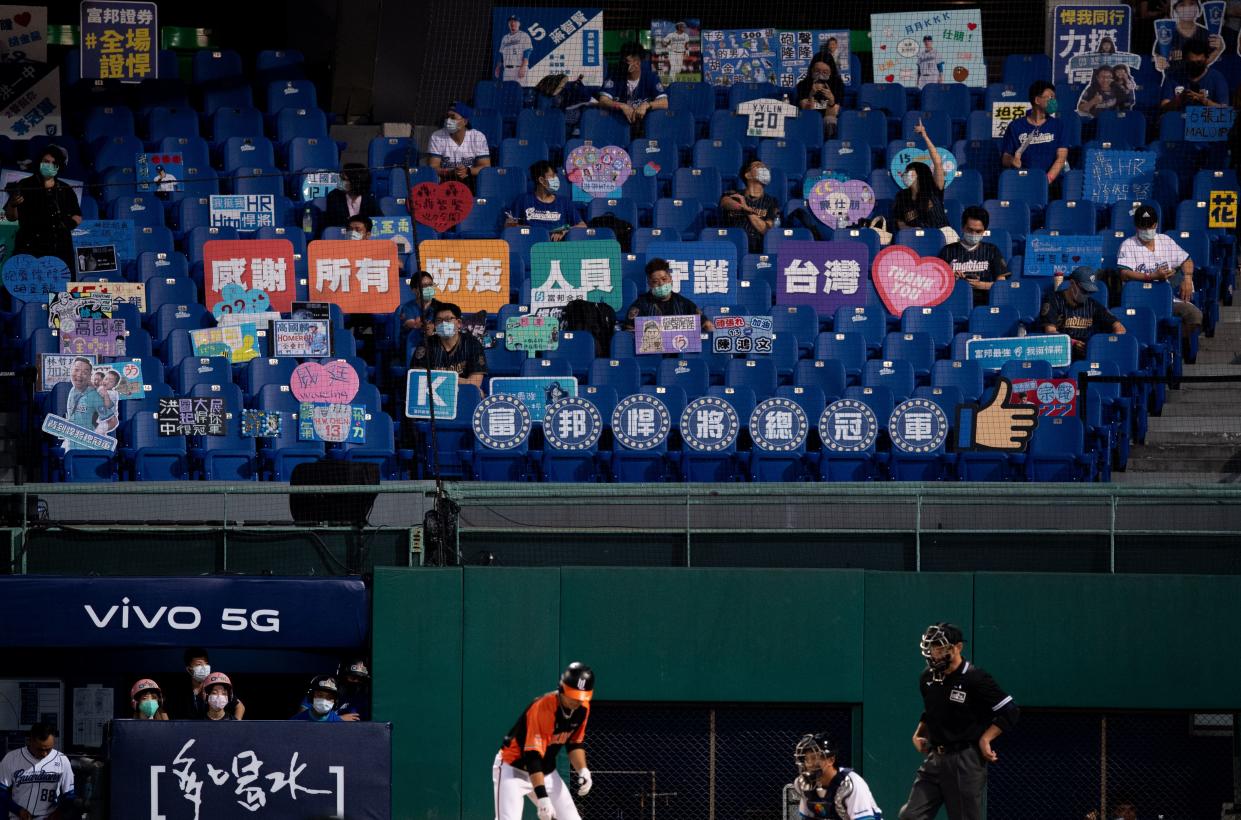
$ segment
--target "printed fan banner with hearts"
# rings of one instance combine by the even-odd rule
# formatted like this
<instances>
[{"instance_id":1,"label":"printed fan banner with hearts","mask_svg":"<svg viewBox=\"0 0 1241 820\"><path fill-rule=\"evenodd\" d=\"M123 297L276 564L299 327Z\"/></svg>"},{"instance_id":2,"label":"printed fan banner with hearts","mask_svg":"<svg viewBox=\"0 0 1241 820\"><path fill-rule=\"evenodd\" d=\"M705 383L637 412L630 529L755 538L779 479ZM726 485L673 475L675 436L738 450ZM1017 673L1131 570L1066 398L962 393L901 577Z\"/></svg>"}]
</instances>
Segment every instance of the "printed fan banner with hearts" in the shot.
<instances>
[{"instance_id":1,"label":"printed fan banner with hearts","mask_svg":"<svg viewBox=\"0 0 1241 820\"><path fill-rule=\"evenodd\" d=\"M935 11L916 11L876 14L870 16L873 73L876 83L897 83L906 87L923 88L929 84L948 83L962 83L968 86L982 88L987 84L980 9L961 8Z\"/></svg>"},{"instance_id":2,"label":"printed fan banner with hearts","mask_svg":"<svg viewBox=\"0 0 1241 820\"><path fill-rule=\"evenodd\" d=\"M343 360L334 360L322 364L318 362L304 362L295 369L290 379L290 388L295 398L301 402L317 402L341 404L348 404L357 394L360 388L360 379L358 374L348 362Z\"/></svg>"},{"instance_id":3,"label":"printed fan banner with hearts","mask_svg":"<svg viewBox=\"0 0 1241 820\"><path fill-rule=\"evenodd\" d=\"M37 5L14 4L0 6L0 62L29 61L43 63L47 62L47 48L48 38L46 5Z\"/></svg>"},{"instance_id":4,"label":"printed fan banner with hearts","mask_svg":"<svg viewBox=\"0 0 1241 820\"><path fill-rule=\"evenodd\" d=\"M808 191L807 202L812 213L825 225L833 229L842 229L854 224L860 220L870 216L875 204L875 195L871 185L860 180L841 181L824 177Z\"/></svg>"},{"instance_id":5,"label":"printed fan banner with hearts","mask_svg":"<svg viewBox=\"0 0 1241 820\"><path fill-rule=\"evenodd\" d=\"M250 240L210 240L203 245L203 272L205 305L218 318L225 313L290 312L295 294L296 275L293 243L288 239L254 239Z\"/></svg>"},{"instance_id":6,"label":"printed fan banner with hearts","mask_svg":"<svg viewBox=\"0 0 1241 820\"><path fill-rule=\"evenodd\" d=\"M441 234L462 222L470 213L474 205L473 194L467 186L457 180L437 183L424 182L413 186L409 194L409 207L416 222L426 225Z\"/></svg>"},{"instance_id":7,"label":"printed fan banner with hearts","mask_svg":"<svg viewBox=\"0 0 1241 820\"><path fill-rule=\"evenodd\" d=\"M632 164L628 152L623 148L611 145L600 148L592 145L582 145L570 152L565 163L566 178L578 189L591 197L604 197L614 193L632 174Z\"/></svg>"},{"instance_id":8,"label":"printed fan banner with hearts","mask_svg":"<svg viewBox=\"0 0 1241 820\"><path fill-rule=\"evenodd\" d=\"M876 291L884 305L893 316L901 316L905 309L911 307L932 307L943 303L952 293L955 283L953 271L948 263L935 257L920 257L913 249L898 245L892 245L880 251L875 257L872 268L872 278Z\"/></svg>"}]
</instances>

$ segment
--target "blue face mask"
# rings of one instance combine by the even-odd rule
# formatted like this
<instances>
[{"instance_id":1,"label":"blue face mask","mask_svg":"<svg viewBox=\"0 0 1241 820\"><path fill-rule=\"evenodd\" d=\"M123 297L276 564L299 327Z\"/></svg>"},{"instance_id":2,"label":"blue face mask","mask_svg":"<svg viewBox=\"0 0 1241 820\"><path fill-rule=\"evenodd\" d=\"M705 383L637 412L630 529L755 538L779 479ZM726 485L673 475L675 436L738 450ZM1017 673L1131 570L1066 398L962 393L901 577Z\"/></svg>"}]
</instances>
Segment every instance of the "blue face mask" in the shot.
<instances>
[{"instance_id":1,"label":"blue face mask","mask_svg":"<svg viewBox=\"0 0 1241 820\"><path fill-rule=\"evenodd\" d=\"M660 299L666 298L670 296L672 292L672 285L668 283L652 286L651 291L652 295Z\"/></svg>"},{"instance_id":2,"label":"blue face mask","mask_svg":"<svg viewBox=\"0 0 1241 820\"><path fill-rule=\"evenodd\" d=\"M1058 102L1056 98L1052 98L1046 105L1045 110L1048 115L1055 115L1058 111Z\"/></svg>"},{"instance_id":3,"label":"blue face mask","mask_svg":"<svg viewBox=\"0 0 1241 820\"><path fill-rule=\"evenodd\" d=\"M457 331L454 321L442 321L436 327L436 331L438 336L444 339L449 339L456 335Z\"/></svg>"},{"instance_id":4,"label":"blue face mask","mask_svg":"<svg viewBox=\"0 0 1241 820\"><path fill-rule=\"evenodd\" d=\"M57 176L59 168L57 164L49 162L41 162L39 167L41 175L46 178L53 178Z\"/></svg>"},{"instance_id":5,"label":"blue face mask","mask_svg":"<svg viewBox=\"0 0 1241 820\"><path fill-rule=\"evenodd\" d=\"M545 181L546 188L551 192L557 192L560 188L560 182L559 177L553 176Z\"/></svg>"},{"instance_id":6,"label":"blue face mask","mask_svg":"<svg viewBox=\"0 0 1241 820\"><path fill-rule=\"evenodd\" d=\"M421 290L421 295L424 301L430 302L436 295L436 287L423 287Z\"/></svg>"}]
</instances>

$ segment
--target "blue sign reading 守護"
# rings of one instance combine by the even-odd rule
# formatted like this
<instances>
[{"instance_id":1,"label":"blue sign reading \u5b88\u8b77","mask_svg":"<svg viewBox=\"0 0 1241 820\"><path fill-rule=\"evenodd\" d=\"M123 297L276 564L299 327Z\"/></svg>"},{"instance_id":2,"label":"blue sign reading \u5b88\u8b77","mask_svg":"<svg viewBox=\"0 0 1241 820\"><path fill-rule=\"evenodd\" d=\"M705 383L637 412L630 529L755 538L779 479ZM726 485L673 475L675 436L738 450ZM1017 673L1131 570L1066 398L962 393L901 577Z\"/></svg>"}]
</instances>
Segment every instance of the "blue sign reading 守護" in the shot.
<instances>
[{"instance_id":1,"label":"blue sign reading \u5b88\u8b77","mask_svg":"<svg viewBox=\"0 0 1241 820\"><path fill-rule=\"evenodd\" d=\"M703 311L735 304L737 300L737 247L730 242L708 240L692 242L653 242L646 249L646 259L662 258L667 261L674 290L690 299Z\"/></svg>"},{"instance_id":2,"label":"blue sign reading \u5b88\u8b77","mask_svg":"<svg viewBox=\"0 0 1241 820\"><path fill-rule=\"evenodd\" d=\"M263 227L271 227L276 225L275 196L271 194L258 195L210 195L210 227L230 227L242 231L255 231Z\"/></svg>"},{"instance_id":3,"label":"blue sign reading \u5b88\u8b77","mask_svg":"<svg viewBox=\"0 0 1241 820\"><path fill-rule=\"evenodd\" d=\"M1091 148L1086 151L1085 161L1086 185L1085 198L1097 205L1144 200L1152 197L1155 169L1155 155L1150 152Z\"/></svg>"},{"instance_id":4,"label":"blue sign reading \u5b88\u8b77","mask_svg":"<svg viewBox=\"0 0 1241 820\"><path fill-rule=\"evenodd\" d=\"M603 428L601 415L595 405L587 399L575 397L564 397L548 406L543 422L543 431L546 442L556 449L571 451L580 451L590 449L597 444Z\"/></svg>"},{"instance_id":5,"label":"blue sign reading \u5b88\u8b77","mask_svg":"<svg viewBox=\"0 0 1241 820\"><path fill-rule=\"evenodd\" d=\"M978 361L983 368L998 370L1008 361L1047 361L1054 367L1067 367L1071 360L1071 341L1067 334L1050 334L1019 337L987 338L971 339L966 342L966 360Z\"/></svg>"},{"instance_id":6,"label":"blue sign reading \u5b88\u8b77","mask_svg":"<svg viewBox=\"0 0 1241 820\"><path fill-rule=\"evenodd\" d=\"M172 820L210 820L250 816L251 811L274 817L342 817L387 820L391 817L391 723L363 722L342 725L307 721L172 721L116 720L112 724L108 754L111 771L117 777L111 788L112 816Z\"/></svg>"},{"instance_id":7,"label":"blue sign reading \u5b88\u8b77","mask_svg":"<svg viewBox=\"0 0 1241 820\"><path fill-rule=\"evenodd\" d=\"M700 452L716 452L726 449L735 443L740 431L739 417L731 404L721 398L713 396L704 396L691 401L683 411L680 421L680 429L683 442L691 449Z\"/></svg>"},{"instance_id":8,"label":"blue sign reading \u5b88\u8b77","mask_svg":"<svg viewBox=\"0 0 1241 820\"><path fill-rule=\"evenodd\" d=\"M81 3L80 34L80 76L84 79L110 79L134 82L158 78L158 29L157 6L156 2L127 2L123 0L85 0Z\"/></svg>"},{"instance_id":9,"label":"blue sign reading \u5b88\u8b77","mask_svg":"<svg viewBox=\"0 0 1241 820\"><path fill-rule=\"evenodd\" d=\"M825 449L835 452L861 452L873 447L879 431L879 424L873 411L866 403L853 399L842 399L833 402L826 407L820 417L818 426L819 434Z\"/></svg>"},{"instance_id":10,"label":"blue sign reading \u5b88\u8b77","mask_svg":"<svg viewBox=\"0 0 1241 820\"><path fill-rule=\"evenodd\" d=\"M1226 140L1236 117L1236 110L1229 107L1187 106L1185 110L1185 140L1189 142L1217 142Z\"/></svg>"},{"instance_id":11,"label":"blue sign reading \u5b88\u8b77","mask_svg":"<svg viewBox=\"0 0 1241 820\"><path fill-rule=\"evenodd\" d=\"M1024 276L1046 277L1071 273L1076 267L1085 266L1096 269L1102 266L1103 237L1090 235L1049 235L1037 233L1030 237L1025 260Z\"/></svg>"},{"instance_id":12,"label":"blue sign reading \u5b88\u8b77","mask_svg":"<svg viewBox=\"0 0 1241 820\"><path fill-rule=\"evenodd\" d=\"M577 395L578 389L576 377L499 377L490 379L490 395L502 394L514 396L520 399L534 422L542 422L548 406L560 399Z\"/></svg>"},{"instance_id":13,"label":"blue sign reading \u5b88\u8b77","mask_svg":"<svg viewBox=\"0 0 1241 820\"><path fill-rule=\"evenodd\" d=\"M581 77L586 86L601 86L604 81L603 48L603 10L599 8L561 7L555 8L501 6L492 9L492 79L517 82L526 87L534 87L549 74L563 74L573 78Z\"/></svg>"},{"instance_id":14,"label":"blue sign reading \u5b88\u8b77","mask_svg":"<svg viewBox=\"0 0 1241 820\"><path fill-rule=\"evenodd\" d=\"M439 370L431 370L429 381L427 371L412 369L407 372L405 414L406 418L430 418L433 410L436 420L451 420L456 418L458 390L458 375L455 371Z\"/></svg>"},{"instance_id":15,"label":"blue sign reading \u5b88\u8b77","mask_svg":"<svg viewBox=\"0 0 1241 820\"><path fill-rule=\"evenodd\" d=\"M477 407L472 418L472 425L476 441L487 447L496 450L506 450L518 447L526 441L532 426L531 414L520 398L512 395L497 395L493 394L485 398Z\"/></svg>"},{"instance_id":16,"label":"blue sign reading \u5b88\u8b77","mask_svg":"<svg viewBox=\"0 0 1241 820\"><path fill-rule=\"evenodd\" d=\"M769 451L784 452L795 450L804 445L809 429L808 420L803 409L798 403L786 398L770 398L759 403L754 409L750 418L749 429L754 445L760 449Z\"/></svg>"},{"instance_id":17,"label":"blue sign reading \u5b88\u8b77","mask_svg":"<svg viewBox=\"0 0 1241 820\"><path fill-rule=\"evenodd\" d=\"M133 220L84 220L71 231L72 243L75 249L82 247L114 246L117 258L124 261L136 260L134 225Z\"/></svg>"},{"instance_id":18,"label":"blue sign reading \u5b88\u8b77","mask_svg":"<svg viewBox=\"0 0 1241 820\"><path fill-rule=\"evenodd\" d=\"M125 647L198 645L216 647L275 648L356 648L366 643L369 625L369 604L365 587L361 579L303 579L208 577L177 578L161 577L100 578L8 576L0 578L0 619L7 623L19 622L36 609L46 616L27 623L24 629L0 631L0 646ZM298 626L313 622L317 624L312 632Z\"/></svg>"},{"instance_id":19,"label":"blue sign reading \u5b88\u8b77","mask_svg":"<svg viewBox=\"0 0 1241 820\"><path fill-rule=\"evenodd\" d=\"M667 406L657 397L644 394L633 394L621 400L617 405L612 416L612 427L615 440L629 450L651 450L665 443L671 428L671 417Z\"/></svg>"},{"instance_id":20,"label":"blue sign reading \u5b88\u8b77","mask_svg":"<svg viewBox=\"0 0 1241 820\"><path fill-rule=\"evenodd\" d=\"M938 404L927 399L908 399L895 406L889 419L888 428L893 448L908 453L927 454L942 448L946 441L949 427L948 419Z\"/></svg>"}]
</instances>

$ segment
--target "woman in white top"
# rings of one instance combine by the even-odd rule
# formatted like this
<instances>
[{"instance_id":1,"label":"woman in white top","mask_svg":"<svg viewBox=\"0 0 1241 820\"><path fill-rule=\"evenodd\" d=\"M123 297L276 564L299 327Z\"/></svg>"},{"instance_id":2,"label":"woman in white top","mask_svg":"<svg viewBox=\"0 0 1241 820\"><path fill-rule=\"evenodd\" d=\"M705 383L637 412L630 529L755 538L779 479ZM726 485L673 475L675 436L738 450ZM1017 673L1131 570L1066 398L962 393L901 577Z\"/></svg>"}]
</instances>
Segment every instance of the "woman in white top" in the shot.
<instances>
[{"instance_id":1,"label":"woman in white top","mask_svg":"<svg viewBox=\"0 0 1241 820\"><path fill-rule=\"evenodd\" d=\"M481 131L470 128L469 122L473 113L471 107L462 102L454 102L447 113L443 128L433 133L428 146L429 166L436 169L440 181L460 181L474 188L474 179L482 168L490 166L490 152L486 137Z\"/></svg>"}]
</instances>

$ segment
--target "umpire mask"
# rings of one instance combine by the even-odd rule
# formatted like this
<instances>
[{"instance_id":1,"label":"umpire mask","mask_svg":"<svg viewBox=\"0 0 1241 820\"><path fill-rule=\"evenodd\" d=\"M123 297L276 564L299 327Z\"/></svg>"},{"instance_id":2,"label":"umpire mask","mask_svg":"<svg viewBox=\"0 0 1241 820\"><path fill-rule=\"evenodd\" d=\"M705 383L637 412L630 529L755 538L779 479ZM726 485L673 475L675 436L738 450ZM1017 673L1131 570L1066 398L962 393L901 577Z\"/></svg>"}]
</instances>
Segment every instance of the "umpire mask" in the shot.
<instances>
[{"instance_id":1,"label":"umpire mask","mask_svg":"<svg viewBox=\"0 0 1241 820\"><path fill-rule=\"evenodd\" d=\"M927 667L936 681L942 681L945 674L952 662L951 647L963 640L960 629L952 624L941 623L929 626L922 635L920 642L920 649L922 656L926 659ZM939 653L933 651L938 647L942 649Z\"/></svg>"}]
</instances>

